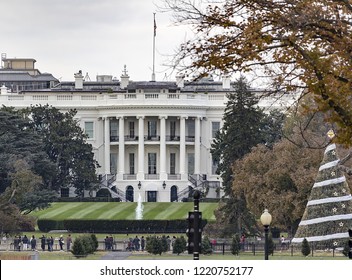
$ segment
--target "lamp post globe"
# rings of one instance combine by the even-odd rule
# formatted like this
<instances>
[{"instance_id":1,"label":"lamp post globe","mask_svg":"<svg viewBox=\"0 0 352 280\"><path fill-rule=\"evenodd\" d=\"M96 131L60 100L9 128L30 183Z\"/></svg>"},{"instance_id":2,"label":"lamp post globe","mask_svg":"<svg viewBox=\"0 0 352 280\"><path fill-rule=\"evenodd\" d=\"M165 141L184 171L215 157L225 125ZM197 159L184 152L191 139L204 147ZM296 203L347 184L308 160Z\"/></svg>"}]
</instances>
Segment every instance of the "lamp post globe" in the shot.
<instances>
[{"instance_id":1,"label":"lamp post globe","mask_svg":"<svg viewBox=\"0 0 352 280\"><path fill-rule=\"evenodd\" d=\"M264 227L265 237L265 260L266 260L270 259L268 257L268 234L270 223L271 225L272 217L270 213L269 213L267 209L265 209L260 218L261 222L262 223Z\"/></svg>"}]
</instances>

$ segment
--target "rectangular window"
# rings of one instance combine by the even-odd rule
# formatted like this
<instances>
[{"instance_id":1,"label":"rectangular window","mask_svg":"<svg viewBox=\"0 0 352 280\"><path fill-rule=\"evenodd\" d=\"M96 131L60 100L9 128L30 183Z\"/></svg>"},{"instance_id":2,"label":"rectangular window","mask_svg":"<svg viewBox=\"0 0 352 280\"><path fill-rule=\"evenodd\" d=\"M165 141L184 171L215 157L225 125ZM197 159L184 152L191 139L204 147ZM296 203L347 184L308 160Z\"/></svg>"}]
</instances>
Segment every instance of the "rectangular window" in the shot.
<instances>
[{"instance_id":1,"label":"rectangular window","mask_svg":"<svg viewBox=\"0 0 352 280\"><path fill-rule=\"evenodd\" d=\"M220 129L220 122L212 122L212 138L215 138L217 133Z\"/></svg>"},{"instance_id":2,"label":"rectangular window","mask_svg":"<svg viewBox=\"0 0 352 280\"><path fill-rule=\"evenodd\" d=\"M214 159L212 159L212 174L214 175L218 173L216 173L218 166L218 161Z\"/></svg>"},{"instance_id":3,"label":"rectangular window","mask_svg":"<svg viewBox=\"0 0 352 280\"><path fill-rule=\"evenodd\" d=\"M116 121L110 121L110 141L115 142L119 140L118 137L119 123Z\"/></svg>"},{"instance_id":4,"label":"rectangular window","mask_svg":"<svg viewBox=\"0 0 352 280\"><path fill-rule=\"evenodd\" d=\"M170 136L172 140L176 135L176 121L170 121Z\"/></svg>"},{"instance_id":5,"label":"rectangular window","mask_svg":"<svg viewBox=\"0 0 352 280\"><path fill-rule=\"evenodd\" d=\"M135 155L134 153L130 153L129 156L129 171L131 175L135 174Z\"/></svg>"},{"instance_id":6,"label":"rectangular window","mask_svg":"<svg viewBox=\"0 0 352 280\"><path fill-rule=\"evenodd\" d=\"M157 163L156 161L157 157L156 153L148 153L148 174L157 174L156 163Z\"/></svg>"},{"instance_id":7,"label":"rectangular window","mask_svg":"<svg viewBox=\"0 0 352 280\"><path fill-rule=\"evenodd\" d=\"M195 162L194 153L188 153L188 174L194 174L194 166Z\"/></svg>"},{"instance_id":8,"label":"rectangular window","mask_svg":"<svg viewBox=\"0 0 352 280\"><path fill-rule=\"evenodd\" d=\"M188 120L187 123L188 133L188 137L194 137L195 135L195 121L193 120Z\"/></svg>"},{"instance_id":9,"label":"rectangular window","mask_svg":"<svg viewBox=\"0 0 352 280\"><path fill-rule=\"evenodd\" d=\"M135 136L135 123L132 121L130 121L129 124L129 136L130 138L134 138Z\"/></svg>"},{"instance_id":10,"label":"rectangular window","mask_svg":"<svg viewBox=\"0 0 352 280\"><path fill-rule=\"evenodd\" d=\"M150 121L148 121L148 138L155 137L157 136L157 122L154 120Z\"/></svg>"},{"instance_id":11,"label":"rectangular window","mask_svg":"<svg viewBox=\"0 0 352 280\"><path fill-rule=\"evenodd\" d=\"M150 202L157 202L157 192L155 191L148 191L147 194L147 201Z\"/></svg>"},{"instance_id":12,"label":"rectangular window","mask_svg":"<svg viewBox=\"0 0 352 280\"><path fill-rule=\"evenodd\" d=\"M85 122L84 125L84 129L86 135L87 133L88 139L93 139L94 137L94 122L88 121L90 122Z\"/></svg>"},{"instance_id":13,"label":"rectangular window","mask_svg":"<svg viewBox=\"0 0 352 280\"><path fill-rule=\"evenodd\" d=\"M172 175L176 174L176 154L174 153L170 153L170 174L174 174Z\"/></svg>"},{"instance_id":14,"label":"rectangular window","mask_svg":"<svg viewBox=\"0 0 352 280\"><path fill-rule=\"evenodd\" d=\"M118 158L117 153L111 153L110 156L110 174L117 174L117 160Z\"/></svg>"}]
</instances>

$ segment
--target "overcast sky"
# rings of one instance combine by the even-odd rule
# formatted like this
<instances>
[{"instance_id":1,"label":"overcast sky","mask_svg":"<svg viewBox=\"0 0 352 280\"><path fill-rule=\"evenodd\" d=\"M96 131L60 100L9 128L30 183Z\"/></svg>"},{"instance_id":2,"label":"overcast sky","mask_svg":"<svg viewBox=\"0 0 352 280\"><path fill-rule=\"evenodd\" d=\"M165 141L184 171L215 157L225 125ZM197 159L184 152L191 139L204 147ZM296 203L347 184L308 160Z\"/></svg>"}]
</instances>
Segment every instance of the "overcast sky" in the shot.
<instances>
[{"instance_id":1,"label":"overcast sky","mask_svg":"<svg viewBox=\"0 0 352 280\"><path fill-rule=\"evenodd\" d=\"M157 6L162 4L164 0L0 0L0 26L1 30L0 47L0 53L6 53L7 58L36 58L36 68L43 72L52 73L55 77L64 81L73 80L73 75L81 69L84 76L87 72L92 81L96 81L96 75L112 75L119 79L125 64L132 80L139 81L147 81L151 79L153 60L153 34L154 30L153 13L156 12L156 56L155 60L156 80L164 80L165 73L169 76L168 80L175 80L175 74L163 65L168 62L180 44L193 34L186 26L176 27L172 22L172 15L168 13L160 13Z\"/></svg>"}]
</instances>

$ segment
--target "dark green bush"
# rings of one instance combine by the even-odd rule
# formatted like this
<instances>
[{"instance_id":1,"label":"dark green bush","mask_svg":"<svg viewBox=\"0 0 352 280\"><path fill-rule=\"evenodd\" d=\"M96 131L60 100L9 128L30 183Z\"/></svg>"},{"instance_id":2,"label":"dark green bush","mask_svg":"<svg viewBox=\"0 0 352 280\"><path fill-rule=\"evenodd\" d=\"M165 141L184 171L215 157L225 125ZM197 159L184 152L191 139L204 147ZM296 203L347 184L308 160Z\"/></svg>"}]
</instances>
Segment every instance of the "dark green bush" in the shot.
<instances>
[{"instance_id":1,"label":"dark green bush","mask_svg":"<svg viewBox=\"0 0 352 280\"><path fill-rule=\"evenodd\" d=\"M173 246L173 253L178 255L184 252L187 248L187 243L186 239L182 236L175 238L175 240Z\"/></svg>"},{"instance_id":2,"label":"dark green bush","mask_svg":"<svg viewBox=\"0 0 352 280\"><path fill-rule=\"evenodd\" d=\"M146 242L146 251L151 254L157 255L157 254L161 255L163 251L163 248L162 239L155 236L150 236L152 237L147 237Z\"/></svg>"},{"instance_id":3,"label":"dark green bush","mask_svg":"<svg viewBox=\"0 0 352 280\"><path fill-rule=\"evenodd\" d=\"M240 249L240 238L239 234L237 234L233 236L231 246L231 253L234 255L239 255Z\"/></svg>"},{"instance_id":4,"label":"dark green bush","mask_svg":"<svg viewBox=\"0 0 352 280\"><path fill-rule=\"evenodd\" d=\"M306 238L305 237L302 243L302 246L301 251L304 256L308 256L311 252L311 250L308 242Z\"/></svg>"},{"instance_id":5,"label":"dark green bush","mask_svg":"<svg viewBox=\"0 0 352 280\"><path fill-rule=\"evenodd\" d=\"M71 252L74 255L78 258L88 256L86 255L91 254L95 252L97 248L96 244L97 242L95 235L82 235L84 236L80 236L76 237L73 243Z\"/></svg>"},{"instance_id":6,"label":"dark green bush","mask_svg":"<svg viewBox=\"0 0 352 280\"><path fill-rule=\"evenodd\" d=\"M213 252L209 238L206 236L202 239L201 246L201 253L205 255L213 254L211 253Z\"/></svg>"},{"instance_id":7,"label":"dark green bush","mask_svg":"<svg viewBox=\"0 0 352 280\"><path fill-rule=\"evenodd\" d=\"M48 232L51 230L65 230L64 221L59 220L45 219L41 219L37 221L38 229L43 232Z\"/></svg>"},{"instance_id":8,"label":"dark green bush","mask_svg":"<svg viewBox=\"0 0 352 280\"><path fill-rule=\"evenodd\" d=\"M76 220L72 219L68 220L60 221L45 219L40 219L38 222L38 226L41 231L46 232L53 230L67 230L73 232L86 232L97 233L101 232L118 233L127 233L131 232L138 233L157 233L180 232L185 232L188 225L186 219L182 220L112 220L81 220L83 219ZM202 227L206 226L207 220L202 220Z\"/></svg>"}]
</instances>

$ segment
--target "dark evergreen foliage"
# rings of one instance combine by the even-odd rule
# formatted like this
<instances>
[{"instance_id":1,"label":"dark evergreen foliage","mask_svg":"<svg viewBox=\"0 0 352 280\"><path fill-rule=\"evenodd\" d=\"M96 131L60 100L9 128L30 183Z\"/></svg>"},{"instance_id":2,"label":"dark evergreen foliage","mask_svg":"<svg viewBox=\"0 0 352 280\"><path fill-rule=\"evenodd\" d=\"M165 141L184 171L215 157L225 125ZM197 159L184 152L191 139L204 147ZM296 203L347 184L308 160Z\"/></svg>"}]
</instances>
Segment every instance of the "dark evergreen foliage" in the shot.
<instances>
[{"instance_id":1,"label":"dark evergreen foliage","mask_svg":"<svg viewBox=\"0 0 352 280\"><path fill-rule=\"evenodd\" d=\"M47 106L34 106L30 108L30 113L33 120L33 125L36 132L40 135L43 140L44 145L44 149L51 161L55 163L56 167L56 174L48 179L47 184L54 189L58 190L63 187L75 187L75 191L78 196L83 196L83 191L95 189L97 186L96 168L99 167L92 151L92 146L86 142L87 136L80 127L78 123L74 118L77 112L76 110L70 110L64 113L60 112L57 108Z\"/></svg>"},{"instance_id":2,"label":"dark evergreen foliage","mask_svg":"<svg viewBox=\"0 0 352 280\"><path fill-rule=\"evenodd\" d=\"M311 252L311 249L309 244L306 238L304 238L302 242L302 246L301 251L304 256L308 256Z\"/></svg>"},{"instance_id":3,"label":"dark evergreen foliage","mask_svg":"<svg viewBox=\"0 0 352 280\"><path fill-rule=\"evenodd\" d=\"M186 239L182 236L175 238L175 240L173 246L173 253L178 255L186 251L187 247L187 243Z\"/></svg>"},{"instance_id":4,"label":"dark evergreen foliage","mask_svg":"<svg viewBox=\"0 0 352 280\"><path fill-rule=\"evenodd\" d=\"M150 236L152 237L147 237L146 242L146 251L151 254L157 255L157 254L161 255L163 251L163 247L162 240L161 238L154 236Z\"/></svg>"},{"instance_id":5,"label":"dark evergreen foliage","mask_svg":"<svg viewBox=\"0 0 352 280\"><path fill-rule=\"evenodd\" d=\"M92 235L84 235L76 237L73 243L71 252L74 255L78 258L84 257L88 255L88 254L92 254L97 250L98 246L98 242L96 237L93 233Z\"/></svg>"},{"instance_id":6,"label":"dark evergreen foliage","mask_svg":"<svg viewBox=\"0 0 352 280\"><path fill-rule=\"evenodd\" d=\"M212 254L213 250L211 246L211 244L209 239L206 235L202 240L201 245L201 253L205 255L207 255Z\"/></svg>"},{"instance_id":7,"label":"dark evergreen foliage","mask_svg":"<svg viewBox=\"0 0 352 280\"><path fill-rule=\"evenodd\" d=\"M231 248L231 253L234 255L239 255L240 249L240 236L239 234L235 234L232 239Z\"/></svg>"},{"instance_id":8,"label":"dark evergreen foliage","mask_svg":"<svg viewBox=\"0 0 352 280\"><path fill-rule=\"evenodd\" d=\"M260 143L272 146L273 143L281 138L281 128L283 121L282 114L273 111L272 115L267 115L258 106L259 99L251 89L244 77L240 77L234 84L234 91L227 95L228 99L223 118L223 127L217 134L211 146L211 153L213 158L218 164L217 173L222 177L224 194L228 198L221 209L220 214L217 218L217 222L221 223L221 227L225 230L230 229L227 236L232 236L233 232L239 232L244 230L251 233L255 233L257 231L255 218L248 209L243 194L239 193L234 193L232 184L234 176L232 168L235 161L240 159L245 155L250 152L252 148Z\"/></svg>"}]
</instances>

